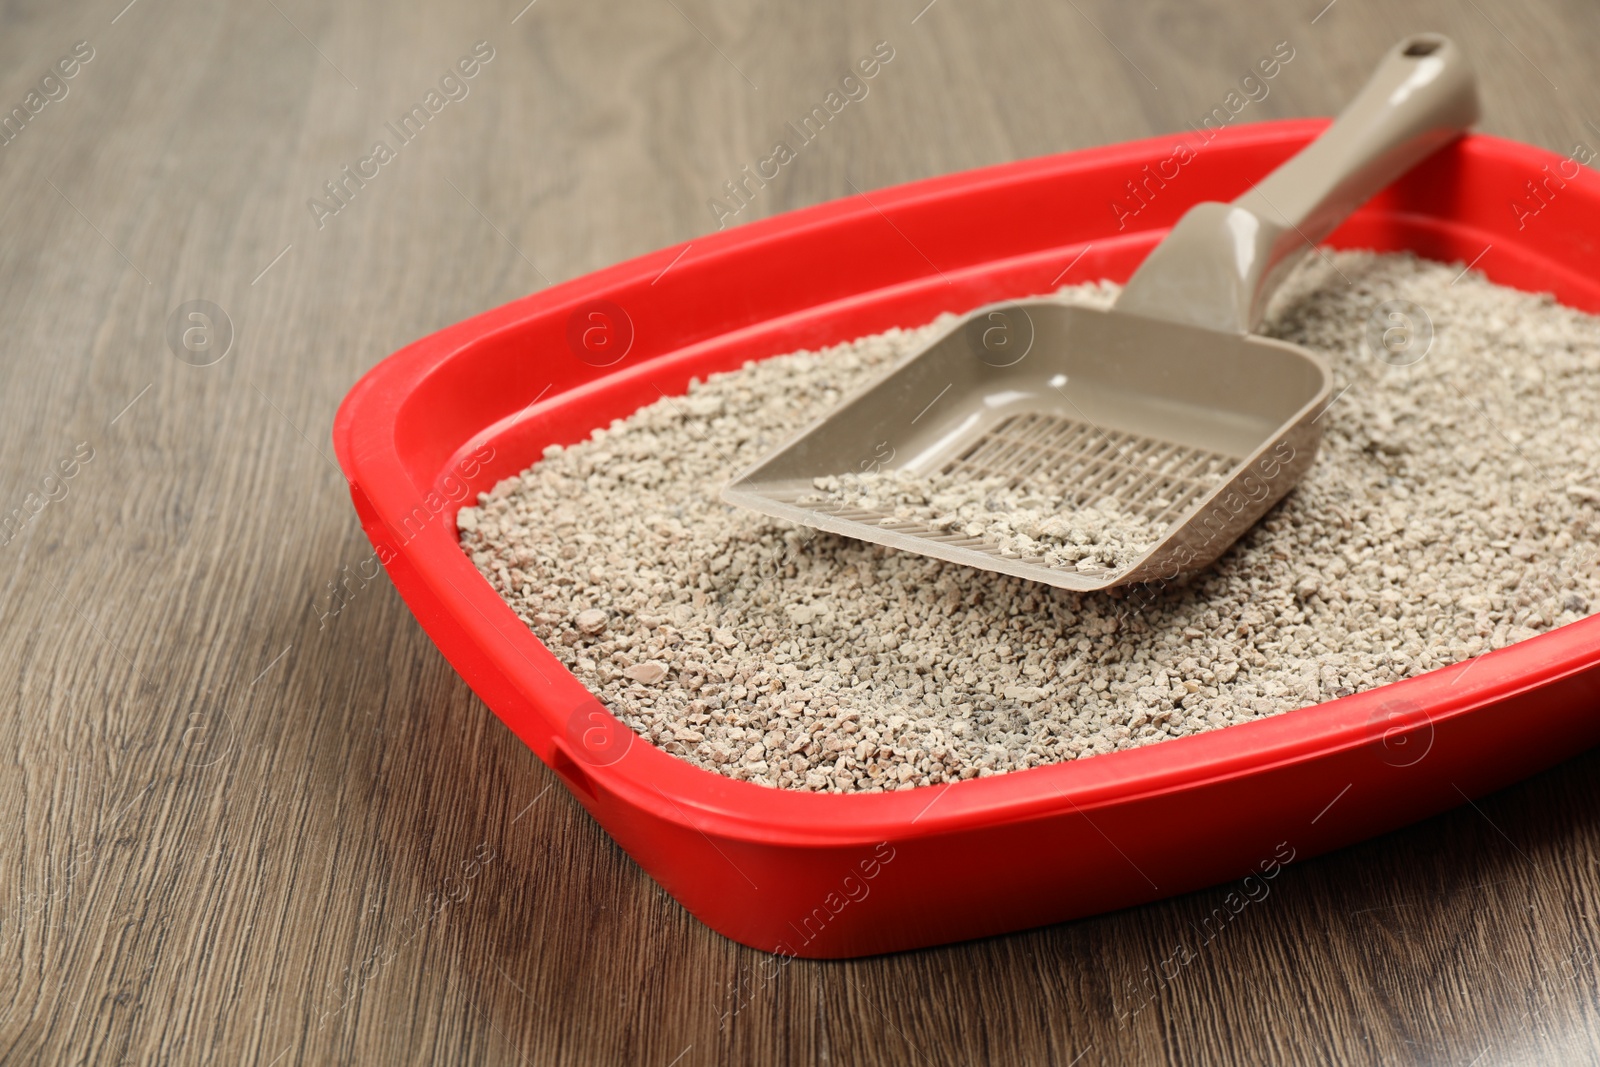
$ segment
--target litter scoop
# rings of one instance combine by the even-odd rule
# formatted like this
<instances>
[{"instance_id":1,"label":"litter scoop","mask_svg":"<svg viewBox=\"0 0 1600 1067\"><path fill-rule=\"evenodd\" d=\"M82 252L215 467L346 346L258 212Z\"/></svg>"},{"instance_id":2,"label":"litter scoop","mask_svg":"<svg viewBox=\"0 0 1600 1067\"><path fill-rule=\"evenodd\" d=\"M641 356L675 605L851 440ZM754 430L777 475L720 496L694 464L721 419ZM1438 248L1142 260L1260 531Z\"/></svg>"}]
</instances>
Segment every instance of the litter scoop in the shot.
<instances>
[{"instance_id":1,"label":"litter scoop","mask_svg":"<svg viewBox=\"0 0 1600 1067\"><path fill-rule=\"evenodd\" d=\"M823 530L1079 592L1173 579L1209 566L1297 483L1314 461L1333 378L1324 358L1299 346L1254 335L1273 292L1295 264L1361 203L1466 130L1479 116L1475 78L1459 48L1445 36L1426 34L1405 38L1388 53L1358 95L1318 138L1232 203L1202 202L1191 208L1138 268L1109 311L1032 299L980 307L730 482L721 493L726 502ZM1072 546L1095 543L1094 525L1139 531L1119 559ZM964 518L962 490L975 487L978 506L998 508L1001 524ZM1007 536L1006 510L1028 507L1023 537ZM892 492L921 480L943 489L906 501ZM855 484L854 496L826 491Z\"/></svg>"}]
</instances>

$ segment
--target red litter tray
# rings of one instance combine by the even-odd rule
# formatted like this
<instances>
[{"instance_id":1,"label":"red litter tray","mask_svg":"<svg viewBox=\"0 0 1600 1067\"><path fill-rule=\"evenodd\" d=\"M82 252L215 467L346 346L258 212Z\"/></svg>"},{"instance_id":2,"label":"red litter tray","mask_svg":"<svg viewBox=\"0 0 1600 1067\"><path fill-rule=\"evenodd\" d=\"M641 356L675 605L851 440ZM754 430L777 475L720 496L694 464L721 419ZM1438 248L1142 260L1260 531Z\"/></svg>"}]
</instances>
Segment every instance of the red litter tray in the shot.
<instances>
[{"instance_id":1,"label":"red litter tray","mask_svg":"<svg viewBox=\"0 0 1600 1067\"><path fill-rule=\"evenodd\" d=\"M533 294L413 343L370 370L342 403L333 439L363 525L409 608L460 675L649 874L705 924L739 942L786 955L843 958L961 940L1085 916L1256 874L1417 821L1540 770L1600 742L1600 617L1591 617L1478 659L1320 705L1143 748L959 783L871 795L807 794L727 779L665 754L615 720L516 617L458 547L454 516L461 503L535 462L549 443L570 444L703 376L776 354L822 346L1074 282L1126 278L1188 206L1202 200L1232 200L1321 132L1324 120L1238 126L1198 149L1135 216L1129 186L1174 157L1180 137L1164 137L978 169L836 201L716 233ZM1438 153L1354 214L1329 243L1473 264L1494 281L1600 312L1600 176L1557 154L1476 134Z\"/></svg>"}]
</instances>

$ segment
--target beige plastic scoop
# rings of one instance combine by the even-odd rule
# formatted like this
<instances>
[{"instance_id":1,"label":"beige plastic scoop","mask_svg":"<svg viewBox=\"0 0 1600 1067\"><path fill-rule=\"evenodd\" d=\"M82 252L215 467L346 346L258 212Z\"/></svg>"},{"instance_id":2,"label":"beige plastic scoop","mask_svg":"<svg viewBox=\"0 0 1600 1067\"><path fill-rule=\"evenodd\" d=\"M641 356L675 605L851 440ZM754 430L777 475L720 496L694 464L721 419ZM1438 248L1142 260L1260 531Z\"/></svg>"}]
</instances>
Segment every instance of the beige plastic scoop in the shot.
<instances>
[{"instance_id":1,"label":"beige plastic scoop","mask_svg":"<svg viewBox=\"0 0 1600 1067\"><path fill-rule=\"evenodd\" d=\"M1468 128L1479 115L1474 75L1458 47L1446 37L1427 33L1403 40L1388 53L1355 99L1320 137L1233 203L1206 202L1192 207L1134 274L1109 312L1035 299L980 308L724 487L727 502L847 536L1079 591L1173 578L1207 566L1296 484L1311 464L1321 439L1319 416L1331 393L1331 371L1321 357L1298 346L1253 335L1274 289L1298 260L1362 202ZM886 471L950 482L980 479L1059 504L1068 526L1092 508L1149 523L1148 548L1114 562L1066 561L993 535L988 527L818 493L830 476Z\"/></svg>"}]
</instances>

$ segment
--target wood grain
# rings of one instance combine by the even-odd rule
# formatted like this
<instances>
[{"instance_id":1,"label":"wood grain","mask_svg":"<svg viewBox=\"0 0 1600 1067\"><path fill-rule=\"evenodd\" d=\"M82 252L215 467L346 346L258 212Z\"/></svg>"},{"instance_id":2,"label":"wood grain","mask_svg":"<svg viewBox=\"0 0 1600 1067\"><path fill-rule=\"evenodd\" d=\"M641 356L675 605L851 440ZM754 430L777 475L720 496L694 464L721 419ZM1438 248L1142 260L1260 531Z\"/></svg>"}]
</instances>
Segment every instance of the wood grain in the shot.
<instances>
[{"instance_id":1,"label":"wood grain","mask_svg":"<svg viewBox=\"0 0 1600 1067\"><path fill-rule=\"evenodd\" d=\"M1141 985L1224 894L1226 887L1096 919L959 946L843 963L796 962L767 982L758 955L705 930L636 868L446 666L383 578L361 586L337 615L324 616L326 585L370 555L328 446L335 406L361 372L404 343L521 294L716 228L706 201L879 40L892 42L894 62L738 221L929 175L1178 129L1216 105L1253 61L1287 39L1296 55L1247 119L1332 113L1398 34L1433 27L1456 36L1480 65L1488 130L1560 150L1600 140L1600 79L1591 52L1600 10L1585 0L1193 3L767 2L679 0L423 3L157 0L0 7L0 105L15 107L76 41L90 41L92 57L0 152L0 512L56 495L0 552L0 676L9 690L0 722L0 1063L904 1063L1543 1063L1593 1061L1600 1043L1600 774L1595 754L1386 838L1291 868L1172 980ZM479 40L495 49L469 86L320 228L307 204ZM235 331L229 353L209 367L179 361L166 340L174 308L200 298L223 308ZM93 450L68 481L44 482L80 445Z\"/></svg>"}]
</instances>

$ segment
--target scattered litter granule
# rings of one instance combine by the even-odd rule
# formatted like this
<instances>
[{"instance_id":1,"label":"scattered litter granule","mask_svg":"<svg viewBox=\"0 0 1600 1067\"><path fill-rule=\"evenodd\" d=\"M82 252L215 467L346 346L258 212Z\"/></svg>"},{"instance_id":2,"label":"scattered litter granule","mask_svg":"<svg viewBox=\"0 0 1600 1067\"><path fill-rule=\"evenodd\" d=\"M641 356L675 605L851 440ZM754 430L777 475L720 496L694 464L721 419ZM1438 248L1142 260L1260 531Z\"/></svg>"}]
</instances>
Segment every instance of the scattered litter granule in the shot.
<instances>
[{"instance_id":1,"label":"scattered litter granule","mask_svg":"<svg viewBox=\"0 0 1600 1067\"><path fill-rule=\"evenodd\" d=\"M799 499L798 504L840 511L859 510L886 514L886 521L913 521L941 532L953 530L998 546L1001 556L1028 558L1044 565L1098 574L1125 568L1159 540L1170 526L1124 510L1115 499L1105 499L1083 507L1038 486L1013 486L1004 476L973 478L939 474L921 475L899 470L842 474L813 480L818 492ZM1217 470L1214 481L1219 484L1227 472Z\"/></svg>"},{"instance_id":2,"label":"scattered litter granule","mask_svg":"<svg viewBox=\"0 0 1600 1067\"><path fill-rule=\"evenodd\" d=\"M464 551L537 636L631 728L672 754L726 776L798 790L845 791L910 788L1124 749L1272 715L1438 668L1579 619L1600 595L1600 438L1591 425L1600 404L1600 320L1467 273L1408 257L1339 252L1303 265L1277 300L1265 331L1324 353L1337 375L1320 454L1305 480L1211 568L1151 599L1074 593L794 526L721 503L722 483L919 346L935 327L892 331L848 344L759 361L661 400L572 447L559 448L458 515ZM1395 325L1380 304L1411 301L1404 358L1375 354L1370 339ZM1063 290L1060 299L1106 307L1118 290L1105 284Z\"/></svg>"}]
</instances>

